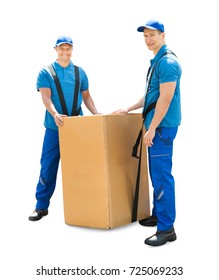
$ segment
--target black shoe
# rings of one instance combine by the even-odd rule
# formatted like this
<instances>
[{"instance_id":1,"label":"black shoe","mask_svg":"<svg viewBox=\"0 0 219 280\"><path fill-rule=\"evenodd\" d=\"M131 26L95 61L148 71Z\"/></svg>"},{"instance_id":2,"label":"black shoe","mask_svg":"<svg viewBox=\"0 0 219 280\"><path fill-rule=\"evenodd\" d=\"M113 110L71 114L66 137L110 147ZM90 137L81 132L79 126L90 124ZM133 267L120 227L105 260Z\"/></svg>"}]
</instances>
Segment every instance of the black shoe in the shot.
<instances>
[{"instance_id":1,"label":"black shoe","mask_svg":"<svg viewBox=\"0 0 219 280\"><path fill-rule=\"evenodd\" d=\"M165 231L157 231L154 235L150 237L145 240L145 244L152 246L158 246L163 245L168 242L175 241L177 237L176 236L176 232L175 234L174 228L169 229L171 230Z\"/></svg>"},{"instance_id":2,"label":"black shoe","mask_svg":"<svg viewBox=\"0 0 219 280\"><path fill-rule=\"evenodd\" d=\"M143 226L156 226L157 224L158 218L154 216L150 216L150 217L140 220L139 219L139 223Z\"/></svg>"},{"instance_id":3,"label":"black shoe","mask_svg":"<svg viewBox=\"0 0 219 280\"><path fill-rule=\"evenodd\" d=\"M48 210L43 210L37 209L32 213L33 214L29 216L29 220L32 221L37 221L39 220L44 216L48 215Z\"/></svg>"}]
</instances>

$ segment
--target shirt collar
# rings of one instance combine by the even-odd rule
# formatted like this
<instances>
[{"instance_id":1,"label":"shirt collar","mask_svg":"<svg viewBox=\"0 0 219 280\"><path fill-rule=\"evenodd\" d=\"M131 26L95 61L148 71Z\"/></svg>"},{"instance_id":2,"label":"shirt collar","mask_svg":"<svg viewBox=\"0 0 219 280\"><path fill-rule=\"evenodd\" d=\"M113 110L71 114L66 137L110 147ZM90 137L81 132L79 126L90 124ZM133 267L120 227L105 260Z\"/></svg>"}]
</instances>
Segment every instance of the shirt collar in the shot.
<instances>
[{"instance_id":1,"label":"shirt collar","mask_svg":"<svg viewBox=\"0 0 219 280\"><path fill-rule=\"evenodd\" d=\"M54 63L54 65L56 68L57 69L73 69L73 64L71 60L69 64L67 67L62 67L57 61L57 59Z\"/></svg>"},{"instance_id":2,"label":"shirt collar","mask_svg":"<svg viewBox=\"0 0 219 280\"><path fill-rule=\"evenodd\" d=\"M151 64L155 63L155 62L161 58L162 56L168 49L167 45L166 44L164 45L160 48L158 52L152 60L151 58Z\"/></svg>"}]
</instances>

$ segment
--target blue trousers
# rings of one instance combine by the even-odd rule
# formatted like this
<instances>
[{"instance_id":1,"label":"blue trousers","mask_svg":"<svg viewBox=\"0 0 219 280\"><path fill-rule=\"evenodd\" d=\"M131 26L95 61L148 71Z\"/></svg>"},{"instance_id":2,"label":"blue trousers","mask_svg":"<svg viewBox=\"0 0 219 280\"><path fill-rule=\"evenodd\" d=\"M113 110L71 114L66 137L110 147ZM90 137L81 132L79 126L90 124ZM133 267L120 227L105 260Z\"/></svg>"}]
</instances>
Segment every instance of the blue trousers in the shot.
<instances>
[{"instance_id":1,"label":"blue trousers","mask_svg":"<svg viewBox=\"0 0 219 280\"><path fill-rule=\"evenodd\" d=\"M152 215L158 217L157 230L159 231L168 230L172 228L174 223L176 214L175 207L175 185L174 178L172 174L172 165L173 145L173 141L177 133L177 127L172 128L162 127L156 129L155 136L153 140L153 146L148 148L148 154L149 172L153 188L153 204Z\"/></svg>"},{"instance_id":2,"label":"blue trousers","mask_svg":"<svg viewBox=\"0 0 219 280\"><path fill-rule=\"evenodd\" d=\"M59 140L58 131L51 129L46 128L45 133L42 150L41 161L41 167L39 179L36 189L36 197L37 201L36 205L36 209L44 209L44 210L48 209L50 203L50 199L52 196L55 189L58 169L60 159Z\"/></svg>"}]
</instances>

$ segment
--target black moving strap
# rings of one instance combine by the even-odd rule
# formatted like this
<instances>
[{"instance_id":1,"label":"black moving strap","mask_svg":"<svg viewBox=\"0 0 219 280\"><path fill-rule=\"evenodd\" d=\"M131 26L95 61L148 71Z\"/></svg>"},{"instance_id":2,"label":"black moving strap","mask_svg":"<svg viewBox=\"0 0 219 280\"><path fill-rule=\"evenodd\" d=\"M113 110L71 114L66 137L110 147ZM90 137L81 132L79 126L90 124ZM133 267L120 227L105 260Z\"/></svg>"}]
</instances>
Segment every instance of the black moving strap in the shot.
<instances>
[{"instance_id":1,"label":"black moving strap","mask_svg":"<svg viewBox=\"0 0 219 280\"><path fill-rule=\"evenodd\" d=\"M157 101L156 101L152 103L148 106L149 107L144 106L142 114L143 120L143 122L141 130L140 130L134 146L133 147L132 156L138 159L139 160L138 165L137 176L136 181L136 185L132 213L132 220L130 221L134 222L137 220L138 204L139 193L140 183L141 164L142 152L143 132L144 126L144 122L148 113L153 109L155 108ZM166 55L171 54L175 55L176 56L173 52L169 51L166 51L155 64L151 70L151 67L150 67L147 74L147 80L149 76L146 94L146 98L148 93L151 81L152 75L159 60ZM140 146L139 157L138 154L137 156L139 144Z\"/></svg>"},{"instance_id":2,"label":"black moving strap","mask_svg":"<svg viewBox=\"0 0 219 280\"><path fill-rule=\"evenodd\" d=\"M52 64L48 66L48 67L54 79L54 81L56 85L60 101L62 108L63 114L68 116L68 113L66 104L61 86L60 82L54 68ZM79 115L80 111L81 108L80 107L77 111L77 104L79 88L79 71L78 67L74 65L75 75L75 84L74 97L72 109L71 116L75 116Z\"/></svg>"},{"instance_id":3,"label":"black moving strap","mask_svg":"<svg viewBox=\"0 0 219 280\"><path fill-rule=\"evenodd\" d=\"M66 104L62 90L60 82L52 65L52 64L48 66L49 69L54 79L54 81L56 85L60 101L62 108L63 114L68 116L68 113Z\"/></svg>"},{"instance_id":4,"label":"black moving strap","mask_svg":"<svg viewBox=\"0 0 219 280\"><path fill-rule=\"evenodd\" d=\"M140 130L137 138L136 141L135 145L133 147L132 156L138 158L140 157L138 156L137 155L138 149L140 142L143 132L143 126L142 126L141 130ZM147 109L144 115L145 115L145 117L143 117L143 125L147 114L153 109L155 108L157 102L154 102L150 104Z\"/></svg>"},{"instance_id":5,"label":"black moving strap","mask_svg":"<svg viewBox=\"0 0 219 280\"><path fill-rule=\"evenodd\" d=\"M79 109L79 112L77 112L77 102L78 98L79 86L79 71L78 67L74 65L75 75L75 83L74 98L72 110L71 114L72 116L76 116L79 115L80 111L80 107Z\"/></svg>"}]
</instances>

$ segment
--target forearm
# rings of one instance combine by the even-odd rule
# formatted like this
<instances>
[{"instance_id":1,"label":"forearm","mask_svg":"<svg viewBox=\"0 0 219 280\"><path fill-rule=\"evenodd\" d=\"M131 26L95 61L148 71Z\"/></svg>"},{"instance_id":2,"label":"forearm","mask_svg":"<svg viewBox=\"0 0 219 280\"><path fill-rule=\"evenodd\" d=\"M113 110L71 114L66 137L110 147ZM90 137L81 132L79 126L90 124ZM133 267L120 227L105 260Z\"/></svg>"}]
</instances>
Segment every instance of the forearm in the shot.
<instances>
[{"instance_id":1,"label":"forearm","mask_svg":"<svg viewBox=\"0 0 219 280\"><path fill-rule=\"evenodd\" d=\"M169 103L167 102L162 102L162 101L158 99L156 106L154 115L149 128L154 129L156 129L159 125L165 116L167 112L169 107Z\"/></svg>"},{"instance_id":2,"label":"forearm","mask_svg":"<svg viewBox=\"0 0 219 280\"><path fill-rule=\"evenodd\" d=\"M176 83L174 82L169 82L160 85L160 95L157 101L157 103L155 109L154 116L152 120L149 128L154 129L156 129L165 116L169 108L171 101L173 97Z\"/></svg>"},{"instance_id":3,"label":"forearm","mask_svg":"<svg viewBox=\"0 0 219 280\"><path fill-rule=\"evenodd\" d=\"M145 134L143 138L144 143L147 147L151 147L153 144L153 139L155 136L156 129L159 125L165 116L167 112L171 102L172 98L173 97L176 83L174 82L170 82L166 83L160 84L160 95L157 101L155 109L154 115L150 124L149 128Z\"/></svg>"},{"instance_id":4,"label":"forearm","mask_svg":"<svg viewBox=\"0 0 219 280\"><path fill-rule=\"evenodd\" d=\"M44 97L42 97L43 103L49 113L54 117L56 116L54 115L58 113L55 107L50 98Z\"/></svg>"},{"instance_id":5,"label":"forearm","mask_svg":"<svg viewBox=\"0 0 219 280\"><path fill-rule=\"evenodd\" d=\"M153 144L153 139L155 135L156 128L157 128L164 117L169 107L169 102L166 101L165 103L162 99L163 98L159 98L156 105L155 110L155 112L152 120L148 130L146 132L143 138L144 144L149 147L151 147Z\"/></svg>"},{"instance_id":6,"label":"forearm","mask_svg":"<svg viewBox=\"0 0 219 280\"><path fill-rule=\"evenodd\" d=\"M115 111L111 114L127 114L132 111L135 110L136 110L143 107L144 103L144 97L142 97L138 102L125 109L120 109L116 111Z\"/></svg>"},{"instance_id":7,"label":"forearm","mask_svg":"<svg viewBox=\"0 0 219 280\"><path fill-rule=\"evenodd\" d=\"M98 114L98 112L95 106L93 99L89 96L89 97L83 99L85 100L83 100L85 105L89 111L93 114Z\"/></svg>"},{"instance_id":8,"label":"forearm","mask_svg":"<svg viewBox=\"0 0 219 280\"><path fill-rule=\"evenodd\" d=\"M135 110L136 110L143 107L144 103L144 97L142 97L138 102L127 108L127 112L129 112Z\"/></svg>"},{"instance_id":9,"label":"forearm","mask_svg":"<svg viewBox=\"0 0 219 280\"><path fill-rule=\"evenodd\" d=\"M51 96L51 89L49 88L40 88L41 95L43 103L49 113L50 113L54 118L57 113L58 115L58 113L52 101Z\"/></svg>"}]
</instances>

